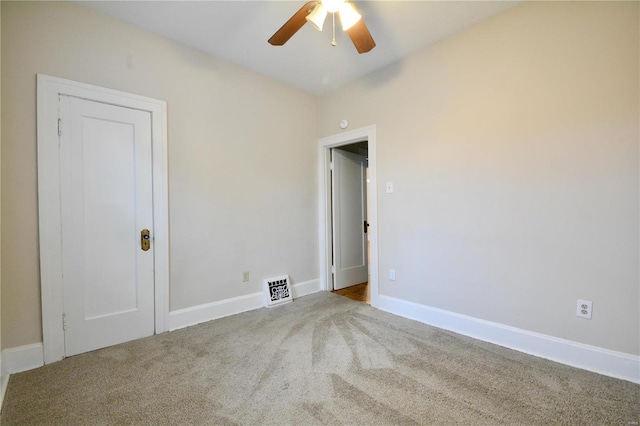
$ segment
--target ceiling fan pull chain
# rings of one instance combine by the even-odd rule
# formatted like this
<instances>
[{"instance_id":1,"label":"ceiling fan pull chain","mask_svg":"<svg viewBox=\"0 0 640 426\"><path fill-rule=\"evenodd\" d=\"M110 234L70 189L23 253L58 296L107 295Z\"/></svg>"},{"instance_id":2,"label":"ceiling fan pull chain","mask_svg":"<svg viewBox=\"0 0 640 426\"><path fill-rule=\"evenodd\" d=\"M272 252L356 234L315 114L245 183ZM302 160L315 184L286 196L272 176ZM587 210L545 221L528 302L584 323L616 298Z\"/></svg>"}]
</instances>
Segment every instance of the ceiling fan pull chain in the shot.
<instances>
[{"instance_id":1,"label":"ceiling fan pull chain","mask_svg":"<svg viewBox=\"0 0 640 426\"><path fill-rule=\"evenodd\" d=\"M332 36L333 36L331 44L332 46L336 46L335 31L335 11L333 14L332 12L333 30Z\"/></svg>"}]
</instances>

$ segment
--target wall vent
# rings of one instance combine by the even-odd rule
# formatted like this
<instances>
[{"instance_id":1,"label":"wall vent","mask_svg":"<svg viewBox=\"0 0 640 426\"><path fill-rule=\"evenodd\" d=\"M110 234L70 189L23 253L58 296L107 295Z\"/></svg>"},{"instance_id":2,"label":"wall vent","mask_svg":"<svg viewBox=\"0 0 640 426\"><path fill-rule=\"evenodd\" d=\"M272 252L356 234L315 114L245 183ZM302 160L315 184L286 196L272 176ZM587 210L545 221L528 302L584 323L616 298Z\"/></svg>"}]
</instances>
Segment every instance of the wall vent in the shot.
<instances>
[{"instance_id":1,"label":"wall vent","mask_svg":"<svg viewBox=\"0 0 640 426\"><path fill-rule=\"evenodd\" d=\"M264 281L265 303L266 308L293 301L288 275L281 276L267 279Z\"/></svg>"}]
</instances>

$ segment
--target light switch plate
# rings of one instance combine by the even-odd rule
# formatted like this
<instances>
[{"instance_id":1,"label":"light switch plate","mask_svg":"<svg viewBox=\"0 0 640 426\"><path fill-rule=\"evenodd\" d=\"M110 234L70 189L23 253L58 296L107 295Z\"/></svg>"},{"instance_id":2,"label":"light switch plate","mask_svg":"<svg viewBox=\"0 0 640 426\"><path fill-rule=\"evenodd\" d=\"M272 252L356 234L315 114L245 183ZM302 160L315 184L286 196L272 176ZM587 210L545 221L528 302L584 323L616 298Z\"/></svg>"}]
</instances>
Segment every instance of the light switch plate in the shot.
<instances>
[{"instance_id":1,"label":"light switch plate","mask_svg":"<svg viewBox=\"0 0 640 426\"><path fill-rule=\"evenodd\" d=\"M386 193L393 193L393 182L386 182Z\"/></svg>"}]
</instances>

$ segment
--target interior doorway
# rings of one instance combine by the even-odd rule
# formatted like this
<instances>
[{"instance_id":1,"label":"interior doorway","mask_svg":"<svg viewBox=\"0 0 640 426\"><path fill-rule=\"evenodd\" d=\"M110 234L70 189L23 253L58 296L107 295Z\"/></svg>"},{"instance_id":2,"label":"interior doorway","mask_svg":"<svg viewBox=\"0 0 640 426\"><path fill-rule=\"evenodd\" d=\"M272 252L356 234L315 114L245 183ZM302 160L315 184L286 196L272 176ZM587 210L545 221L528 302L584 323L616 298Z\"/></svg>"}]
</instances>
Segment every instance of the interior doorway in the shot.
<instances>
[{"instance_id":1,"label":"interior doorway","mask_svg":"<svg viewBox=\"0 0 640 426\"><path fill-rule=\"evenodd\" d=\"M370 303L369 268L369 245L367 196L368 190L368 141L362 141L331 149L331 169L332 237L333 293L361 302Z\"/></svg>"},{"instance_id":2,"label":"interior doorway","mask_svg":"<svg viewBox=\"0 0 640 426\"><path fill-rule=\"evenodd\" d=\"M367 230L364 242L364 254L368 268L368 273L362 281L357 283L361 287L351 286L338 291L353 293L365 291L365 296L375 308L378 304L378 261L377 228L376 139L376 129L374 125L324 138L319 140L320 210L320 274L322 289L326 291L333 291L336 271L334 241L334 229L333 181L332 158L338 148L341 153L348 152L363 155L363 150L366 146L366 162L365 179L367 183L365 191L366 207L366 220L356 225L359 233ZM355 226L351 226L351 232L355 231Z\"/></svg>"}]
</instances>

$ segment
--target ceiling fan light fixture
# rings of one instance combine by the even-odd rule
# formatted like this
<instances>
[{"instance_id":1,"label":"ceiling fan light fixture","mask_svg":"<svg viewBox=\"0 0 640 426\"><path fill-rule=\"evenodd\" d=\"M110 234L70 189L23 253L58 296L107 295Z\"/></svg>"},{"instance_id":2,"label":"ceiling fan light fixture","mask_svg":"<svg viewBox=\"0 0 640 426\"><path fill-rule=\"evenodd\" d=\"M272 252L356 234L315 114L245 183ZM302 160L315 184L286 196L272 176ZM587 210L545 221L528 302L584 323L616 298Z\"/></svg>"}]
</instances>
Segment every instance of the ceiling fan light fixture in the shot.
<instances>
[{"instance_id":1,"label":"ceiling fan light fixture","mask_svg":"<svg viewBox=\"0 0 640 426\"><path fill-rule=\"evenodd\" d=\"M322 31L324 22L326 18L327 14L327 10L319 1L314 7L312 11L307 15L305 19L316 29L319 31Z\"/></svg>"},{"instance_id":2,"label":"ceiling fan light fixture","mask_svg":"<svg viewBox=\"0 0 640 426\"><path fill-rule=\"evenodd\" d=\"M349 0L309 0L296 12L268 39L268 43L274 46L283 46L290 38L308 22L321 31L327 14L332 11L332 33L333 37L331 45L336 46L335 33L335 13L338 12L342 21L343 28L347 33L351 41L359 54L361 54L371 51L376 45L363 19L352 4L345 4ZM332 9L327 8L329 3Z\"/></svg>"},{"instance_id":3,"label":"ceiling fan light fixture","mask_svg":"<svg viewBox=\"0 0 640 426\"><path fill-rule=\"evenodd\" d=\"M346 2L340 7L339 14L343 31L347 31L361 19L361 16L356 10L352 3Z\"/></svg>"},{"instance_id":4,"label":"ceiling fan light fixture","mask_svg":"<svg viewBox=\"0 0 640 426\"><path fill-rule=\"evenodd\" d=\"M345 2L345 0L321 0L321 2L324 7L329 13L333 13L338 12Z\"/></svg>"}]
</instances>

